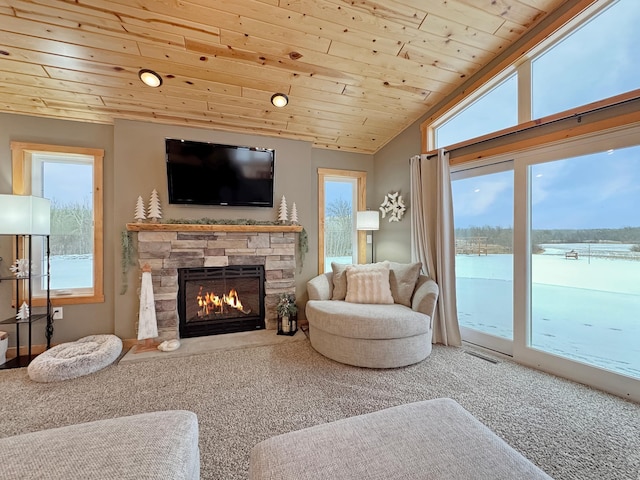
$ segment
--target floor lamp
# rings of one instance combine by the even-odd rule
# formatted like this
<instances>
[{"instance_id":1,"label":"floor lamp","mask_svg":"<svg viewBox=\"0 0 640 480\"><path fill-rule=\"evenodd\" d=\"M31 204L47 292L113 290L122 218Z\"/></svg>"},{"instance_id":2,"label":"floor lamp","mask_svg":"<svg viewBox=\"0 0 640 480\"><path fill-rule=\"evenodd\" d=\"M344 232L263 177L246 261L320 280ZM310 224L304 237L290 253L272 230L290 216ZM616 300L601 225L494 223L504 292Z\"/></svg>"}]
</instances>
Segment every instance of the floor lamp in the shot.
<instances>
[{"instance_id":1,"label":"floor lamp","mask_svg":"<svg viewBox=\"0 0 640 480\"><path fill-rule=\"evenodd\" d=\"M22 282L15 284L15 303L16 313L21 313L11 323L15 324L15 334L16 356L11 362L15 366L26 366L28 362L23 364L22 360L26 357L21 357L20 327L21 319L27 322L28 330L28 344L27 357L30 362L32 355L32 312L25 315L21 305L25 304L30 310L32 306L32 240L31 235L50 235L50 200L33 196L22 195L2 194L0 198L0 235L16 235L15 249L16 261L26 260L27 285ZM46 332L47 340L47 348L49 348L53 329L50 316L49 276L47 276L47 328ZM5 364L6 358L3 353L1 363ZM20 236L22 236L22 251L19 244ZM47 238L46 246L48 255L49 243ZM18 270L16 277L21 279L21 274Z\"/></svg>"},{"instance_id":2,"label":"floor lamp","mask_svg":"<svg viewBox=\"0 0 640 480\"><path fill-rule=\"evenodd\" d=\"M374 211L368 210L366 211L358 211L356 221L356 229L359 231L371 231L371 235L367 235L367 243L371 243L372 253L372 263L375 263L375 251L373 239L373 232L379 230L379 211Z\"/></svg>"}]
</instances>

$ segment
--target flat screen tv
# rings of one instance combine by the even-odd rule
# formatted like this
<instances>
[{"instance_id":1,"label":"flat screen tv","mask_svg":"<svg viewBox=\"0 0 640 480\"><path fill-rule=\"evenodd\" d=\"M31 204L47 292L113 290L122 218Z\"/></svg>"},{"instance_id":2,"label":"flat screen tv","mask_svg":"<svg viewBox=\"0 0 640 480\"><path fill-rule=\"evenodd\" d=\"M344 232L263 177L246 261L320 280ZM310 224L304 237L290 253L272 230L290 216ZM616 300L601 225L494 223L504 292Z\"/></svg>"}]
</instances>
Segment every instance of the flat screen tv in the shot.
<instances>
[{"instance_id":1,"label":"flat screen tv","mask_svg":"<svg viewBox=\"0 0 640 480\"><path fill-rule=\"evenodd\" d=\"M169 204L176 204L240 206L273 207L275 150L262 148L228 145L166 138L166 157Z\"/></svg>"}]
</instances>

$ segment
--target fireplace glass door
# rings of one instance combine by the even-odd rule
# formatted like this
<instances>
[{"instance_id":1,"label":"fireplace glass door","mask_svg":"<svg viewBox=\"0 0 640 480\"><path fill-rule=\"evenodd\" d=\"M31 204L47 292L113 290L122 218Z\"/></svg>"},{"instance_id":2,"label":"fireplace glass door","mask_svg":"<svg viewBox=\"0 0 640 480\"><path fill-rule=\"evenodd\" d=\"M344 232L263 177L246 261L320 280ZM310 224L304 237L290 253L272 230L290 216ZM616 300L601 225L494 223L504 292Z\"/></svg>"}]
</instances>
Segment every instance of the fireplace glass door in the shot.
<instances>
[{"instance_id":1,"label":"fireplace glass door","mask_svg":"<svg viewBox=\"0 0 640 480\"><path fill-rule=\"evenodd\" d=\"M248 266L237 266L194 268L183 268L178 271L179 290L178 295L178 312L180 320L180 336L183 338L253 330L264 328L264 269L262 265Z\"/></svg>"}]
</instances>

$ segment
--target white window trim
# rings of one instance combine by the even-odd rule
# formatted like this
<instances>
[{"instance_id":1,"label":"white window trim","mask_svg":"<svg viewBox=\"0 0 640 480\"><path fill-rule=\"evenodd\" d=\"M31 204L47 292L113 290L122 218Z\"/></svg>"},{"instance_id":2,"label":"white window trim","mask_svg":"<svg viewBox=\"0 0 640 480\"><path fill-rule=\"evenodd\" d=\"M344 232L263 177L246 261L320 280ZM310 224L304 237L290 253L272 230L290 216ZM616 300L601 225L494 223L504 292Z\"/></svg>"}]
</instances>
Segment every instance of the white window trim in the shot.
<instances>
[{"instance_id":1,"label":"white window trim","mask_svg":"<svg viewBox=\"0 0 640 480\"><path fill-rule=\"evenodd\" d=\"M519 363L601 389L625 398L640 402L640 380L545 352L529 346L531 301L529 283L531 271L530 259L531 243L529 236L530 215L528 170L531 165L549 162L608 150L640 145L640 125L636 124L576 137L526 149L516 153L508 153L452 167L452 174L476 167L501 163L514 159L514 279L514 337L511 349L513 359ZM526 195L518 194L526 191Z\"/></svg>"}]
</instances>

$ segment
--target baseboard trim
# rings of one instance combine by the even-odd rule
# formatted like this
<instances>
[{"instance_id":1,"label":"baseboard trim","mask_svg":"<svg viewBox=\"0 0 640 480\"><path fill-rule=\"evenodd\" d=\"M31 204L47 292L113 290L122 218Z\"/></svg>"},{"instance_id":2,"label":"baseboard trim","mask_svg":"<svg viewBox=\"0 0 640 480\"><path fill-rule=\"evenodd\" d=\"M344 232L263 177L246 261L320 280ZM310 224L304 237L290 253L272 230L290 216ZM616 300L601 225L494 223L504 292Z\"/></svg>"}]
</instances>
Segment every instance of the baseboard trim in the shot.
<instances>
[{"instance_id":1,"label":"baseboard trim","mask_svg":"<svg viewBox=\"0 0 640 480\"><path fill-rule=\"evenodd\" d=\"M38 355L46 350L46 345L31 345L31 351L32 355ZM6 355L7 359L14 358L16 355L17 347L8 347ZM28 346L20 346L20 355L28 355Z\"/></svg>"}]
</instances>

